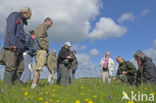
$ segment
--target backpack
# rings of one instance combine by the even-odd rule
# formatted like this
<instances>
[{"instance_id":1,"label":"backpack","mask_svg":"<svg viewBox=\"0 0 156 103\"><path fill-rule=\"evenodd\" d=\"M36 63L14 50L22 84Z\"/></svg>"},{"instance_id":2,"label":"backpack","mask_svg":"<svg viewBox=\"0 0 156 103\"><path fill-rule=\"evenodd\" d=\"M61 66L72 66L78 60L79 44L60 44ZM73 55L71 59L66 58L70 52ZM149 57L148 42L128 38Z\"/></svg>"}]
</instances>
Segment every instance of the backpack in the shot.
<instances>
[{"instance_id":1,"label":"backpack","mask_svg":"<svg viewBox=\"0 0 156 103\"><path fill-rule=\"evenodd\" d=\"M4 56L4 47L2 46L0 54L0 65L5 65Z\"/></svg>"}]
</instances>

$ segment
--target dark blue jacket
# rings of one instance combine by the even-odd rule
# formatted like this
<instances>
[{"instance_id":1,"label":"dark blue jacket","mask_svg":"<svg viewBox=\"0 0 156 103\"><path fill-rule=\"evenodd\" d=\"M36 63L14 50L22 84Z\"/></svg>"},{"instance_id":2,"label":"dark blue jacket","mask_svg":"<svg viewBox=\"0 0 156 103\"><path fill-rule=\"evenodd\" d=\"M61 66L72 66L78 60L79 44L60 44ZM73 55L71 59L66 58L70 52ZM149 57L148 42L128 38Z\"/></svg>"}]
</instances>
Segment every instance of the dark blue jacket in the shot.
<instances>
[{"instance_id":1,"label":"dark blue jacket","mask_svg":"<svg viewBox=\"0 0 156 103\"><path fill-rule=\"evenodd\" d=\"M37 50L38 46L38 42L36 38L35 39L31 39L33 38L29 35L26 36L25 50L27 52L28 52L29 55L34 56L36 55Z\"/></svg>"},{"instance_id":2,"label":"dark blue jacket","mask_svg":"<svg viewBox=\"0 0 156 103\"><path fill-rule=\"evenodd\" d=\"M17 12L13 12L8 16L7 21L6 33L5 37L4 46L5 49L9 49L11 45L12 46L16 46L17 50L17 51L22 52L24 48L25 41L25 37L24 24L26 24L26 19L23 14Z\"/></svg>"}]
</instances>

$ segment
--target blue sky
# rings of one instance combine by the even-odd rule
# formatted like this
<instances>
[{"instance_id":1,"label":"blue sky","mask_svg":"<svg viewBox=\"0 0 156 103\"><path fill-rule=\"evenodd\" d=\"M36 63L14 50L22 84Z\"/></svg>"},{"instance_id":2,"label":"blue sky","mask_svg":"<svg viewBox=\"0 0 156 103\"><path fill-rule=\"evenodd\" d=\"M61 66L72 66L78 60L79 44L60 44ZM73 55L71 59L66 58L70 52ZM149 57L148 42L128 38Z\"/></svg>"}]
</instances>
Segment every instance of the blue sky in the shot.
<instances>
[{"instance_id":1,"label":"blue sky","mask_svg":"<svg viewBox=\"0 0 156 103\"><path fill-rule=\"evenodd\" d=\"M31 28L35 29L36 27L46 15L54 17L54 26L50 29L49 33L50 47L51 51L54 47L58 52L62 46L64 41L71 41L74 49L77 49L78 57L81 61L85 62L81 56L89 57L84 65L80 64L81 71L83 68L89 70L86 66L93 64L93 69L99 65L100 60L104 55L105 51L111 51L111 56L115 62L115 57L119 55L123 57L127 60L132 59L134 54L136 50L140 49L144 51L148 51L151 47L153 51L153 46L156 46L154 42L156 38L156 19L155 21L156 15L156 6L155 8L156 0L104 0L96 2L95 0L85 0L87 1L80 0L75 2L71 0L66 0L62 2L56 1L57 0L52 0L53 2L52 6L56 4L59 6L57 7L46 7L52 10L42 13L41 9L33 7L35 4L35 0L30 3L26 0L25 2L26 6L32 7L32 11L34 10L32 17L32 23L26 28L26 32ZM10 4L6 1L12 1L7 0L5 1L0 1L2 6L0 13L4 14L3 19L0 19L3 24L0 24L0 30L3 31L5 22L4 17L8 15L10 12L5 13L1 11L7 8L8 12L12 7L16 10L25 5L23 4L17 7L17 3ZM86 34L82 31L82 27L84 22L90 23L86 27L90 26ZM115 26L110 25L108 33L107 31L107 26L111 22L106 23L101 21L113 21ZM119 29L115 29L117 33L109 32L118 25ZM43 6L52 1L48 0L45 0L45 3L42 4ZM40 13L44 15L40 18L35 16L40 14ZM101 25L99 30L96 24L98 23ZM96 49L97 50L92 52L96 54L93 54L91 52L92 49ZM72 4L66 4L65 1L68 1ZM2 36L3 32L0 33L0 39ZM58 9L58 7L65 7L62 9ZM98 34L100 30L103 34ZM39 4L39 6L42 2L40 0ZM2 45L2 40L1 40L0 45ZM102 38L98 38L99 35ZM60 14L57 15L58 11ZM8 4L9 6L11 8L8 8ZM23 2L19 2L19 4L21 3Z\"/></svg>"}]
</instances>

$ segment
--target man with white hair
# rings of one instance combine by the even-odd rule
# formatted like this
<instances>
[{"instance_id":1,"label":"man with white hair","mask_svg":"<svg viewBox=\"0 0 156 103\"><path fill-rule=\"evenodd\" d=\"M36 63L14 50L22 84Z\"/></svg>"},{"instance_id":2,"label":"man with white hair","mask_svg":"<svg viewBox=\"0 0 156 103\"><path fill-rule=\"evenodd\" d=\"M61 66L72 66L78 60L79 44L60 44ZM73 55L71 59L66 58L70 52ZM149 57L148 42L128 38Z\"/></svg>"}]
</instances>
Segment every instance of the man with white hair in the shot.
<instances>
[{"instance_id":1,"label":"man with white hair","mask_svg":"<svg viewBox=\"0 0 156 103\"><path fill-rule=\"evenodd\" d=\"M50 28L53 24L53 20L51 18L47 17L44 21L45 22L41 24L37 27L36 34L37 35L35 35L38 41L39 46L38 47L36 58L36 65L34 75L33 82L31 86L32 89L36 88L37 84L39 81L40 76L40 72L41 72L46 62L46 56L49 51L49 43L47 31L49 27Z\"/></svg>"},{"instance_id":2,"label":"man with white hair","mask_svg":"<svg viewBox=\"0 0 156 103\"><path fill-rule=\"evenodd\" d=\"M72 54L70 50L71 44L70 42L65 42L64 45L59 52L58 57L58 67L61 75L60 78L60 85L64 86L68 85L67 79L68 80L69 79L71 68L71 63L73 59L73 58Z\"/></svg>"},{"instance_id":3,"label":"man with white hair","mask_svg":"<svg viewBox=\"0 0 156 103\"><path fill-rule=\"evenodd\" d=\"M23 8L19 10L21 11L17 12L13 12L7 17L7 21L6 32L4 45L5 53L4 52L5 58L5 64L6 66L4 74L4 82L8 85L12 84L13 85L17 83L15 82L18 82L22 73L24 69L24 64L23 53L25 42L25 36L24 25L27 25L27 20L31 18L32 12L30 8L26 7Z\"/></svg>"},{"instance_id":4,"label":"man with white hair","mask_svg":"<svg viewBox=\"0 0 156 103\"><path fill-rule=\"evenodd\" d=\"M107 78L109 85L111 81L112 72L114 71L114 63L113 59L110 58L110 52L106 52L105 55L106 56L102 58L100 62L100 70L101 76L103 83L105 83L105 79Z\"/></svg>"}]
</instances>

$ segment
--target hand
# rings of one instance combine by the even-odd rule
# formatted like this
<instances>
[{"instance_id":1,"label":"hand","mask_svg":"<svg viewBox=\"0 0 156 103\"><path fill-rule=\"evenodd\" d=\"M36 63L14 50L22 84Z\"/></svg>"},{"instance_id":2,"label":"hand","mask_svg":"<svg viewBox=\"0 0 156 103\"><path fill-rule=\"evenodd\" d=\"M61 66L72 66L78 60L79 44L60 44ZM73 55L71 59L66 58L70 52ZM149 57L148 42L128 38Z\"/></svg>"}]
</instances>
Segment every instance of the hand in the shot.
<instances>
[{"instance_id":1,"label":"hand","mask_svg":"<svg viewBox=\"0 0 156 103\"><path fill-rule=\"evenodd\" d=\"M14 51L16 51L16 46L11 46L10 49Z\"/></svg>"},{"instance_id":2,"label":"hand","mask_svg":"<svg viewBox=\"0 0 156 103\"><path fill-rule=\"evenodd\" d=\"M67 56L67 59L72 59L72 56Z\"/></svg>"},{"instance_id":3,"label":"hand","mask_svg":"<svg viewBox=\"0 0 156 103\"><path fill-rule=\"evenodd\" d=\"M123 71L122 74L124 74L124 75L128 73L125 71Z\"/></svg>"}]
</instances>

